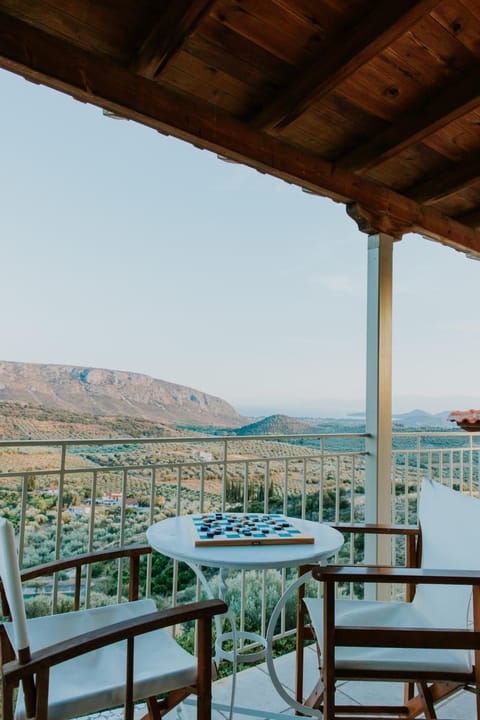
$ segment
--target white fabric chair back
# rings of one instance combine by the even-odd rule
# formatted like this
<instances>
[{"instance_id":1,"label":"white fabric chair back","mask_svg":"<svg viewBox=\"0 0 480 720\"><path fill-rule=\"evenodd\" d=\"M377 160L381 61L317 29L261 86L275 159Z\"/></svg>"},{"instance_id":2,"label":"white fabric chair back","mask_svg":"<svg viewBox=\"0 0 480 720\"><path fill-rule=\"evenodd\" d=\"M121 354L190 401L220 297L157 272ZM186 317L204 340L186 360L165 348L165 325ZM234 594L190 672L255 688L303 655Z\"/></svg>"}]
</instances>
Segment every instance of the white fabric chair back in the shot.
<instances>
[{"instance_id":1,"label":"white fabric chair back","mask_svg":"<svg viewBox=\"0 0 480 720\"><path fill-rule=\"evenodd\" d=\"M16 652L29 648L29 641L27 629L27 625L18 560L13 528L10 522L3 518L0 518L0 574L12 616L12 622L14 630L14 644Z\"/></svg>"},{"instance_id":2,"label":"white fabric chair back","mask_svg":"<svg viewBox=\"0 0 480 720\"><path fill-rule=\"evenodd\" d=\"M423 568L452 570L480 570L480 500L449 488L425 477L422 483L419 511L419 517L422 533L422 559L421 564ZM465 627L470 623L469 616L471 609L471 586L446 586L422 585L417 588L414 602L418 609L441 626L448 627Z\"/></svg>"}]
</instances>

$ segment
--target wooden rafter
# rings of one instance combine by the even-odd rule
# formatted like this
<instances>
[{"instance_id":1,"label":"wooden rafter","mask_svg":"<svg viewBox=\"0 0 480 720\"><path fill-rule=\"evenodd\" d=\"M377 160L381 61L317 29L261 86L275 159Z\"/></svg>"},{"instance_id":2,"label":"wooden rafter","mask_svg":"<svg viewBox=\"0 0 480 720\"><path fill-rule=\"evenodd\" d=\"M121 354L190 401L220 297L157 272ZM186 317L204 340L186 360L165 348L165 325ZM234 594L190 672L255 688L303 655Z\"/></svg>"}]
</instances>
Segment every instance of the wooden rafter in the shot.
<instances>
[{"instance_id":1,"label":"wooden rafter","mask_svg":"<svg viewBox=\"0 0 480 720\"><path fill-rule=\"evenodd\" d=\"M405 194L418 202L429 204L479 183L480 153L473 153L462 163L456 163L449 169L409 189Z\"/></svg>"},{"instance_id":2,"label":"wooden rafter","mask_svg":"<svg viewBox=\"0 0 480 720\"><path fill-rule=\"evenodd\" d=\"M202 18L210 9L215 0L175 0L167 4L166 8L161 10L156 22L142 44L137 56L131 64L131 70L147 78L155 78L182 45L186 37L191 34Z\"/></svg>"},{"instance_id":3,"label":"wooden rafter","mask_svg":"<svg viewBox=\"0 0 480 720\"><path fill-rule=\"evenodd\" d=\"M170 134L290 182L343 202L356 202L376 215L390 217L397 227L420 232L459 250L480 255L480 233L457 222L386 187L332 165L319 157L258 132L228 115L202 102L167 91L151 80L135 75L124 67L48 34L0 12L0 66L36 81L67 93L82 101L91 103L154 128L165 134Z\"/></svg>"},{"instance_id":4,"label":"wooden rafter","mask_svg":"<svg viewBox=\"0 0 480 720\"><path fill-rule=\"evenodd\" d=\"M422 141L458 118L476 108L480 105L479 89L480 85L480 66L475 66L462 80L451 83L446 87L437 89L436 97L423 99L421 105L413 108L384 131L376 134L372 139L354 149L339 159L338 164L343 168L359 172L364 172L377 166L412 145Z\"/></svg>"},{"instance_id":5,"label":"wooden rafter","mask_svg":"<svg viewBox=\"0 0 480 720\"><path fill-rule=\"evenodd\" d=\"M319 100L407 31L424 16L428 14L439 4L439 0L397 0L389 3L383 2L379 3L373 12L358 23L354 30L345 32L343 42L327 48L323 47L318 59L310 68L303 72L251 121L252 127L259 129L270 129L274 127L285 127L296 119L313 103Z\"/></svg>"}]
</instances>

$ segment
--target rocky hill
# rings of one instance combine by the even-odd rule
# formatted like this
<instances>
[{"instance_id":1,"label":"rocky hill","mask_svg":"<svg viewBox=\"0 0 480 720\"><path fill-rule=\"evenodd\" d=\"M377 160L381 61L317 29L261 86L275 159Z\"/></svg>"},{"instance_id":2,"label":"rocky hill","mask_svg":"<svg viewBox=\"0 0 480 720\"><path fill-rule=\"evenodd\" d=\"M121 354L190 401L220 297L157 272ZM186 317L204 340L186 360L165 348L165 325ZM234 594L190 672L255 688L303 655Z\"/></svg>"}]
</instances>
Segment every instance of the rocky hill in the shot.
<instances>
[{"instance_id":1,"label":"rocky hill","mask_svg":"<svg viewBox=\"0 0 480 720\"><path fill-rule=\"evenodd\" d=\"M158 423L236 428L245 424L245 420L224 400L188 387L167 382L142 374L96 368L0 361L0 400L98 416L121 416L142 418Z\"/></svg>"},{"instance_id":2,"label":"rocky hill","mask_svg":"<svg viewBox=\"0 0 480 720\"><path fill-rule=\"evenodd\" d=\"M347 433L361 433L365 431L365 423L359 420L318 418L298 418L280 414L276 414L259 420L232 431L236 435L244 436L253 435L293 435Z\"/></svg>"},{"instance_id":3,"label":"rocky hill","mask_svg":"<svg viewBox=\"0 0 480 720\"><path fill-rule=\"evenodd\" d=\"M279 435L315 433L316 429L312 423L285 415L277 414L262 419L244 426L234 432L237 435L253 435L274 434Z\"/></svg>"}]
</instances>

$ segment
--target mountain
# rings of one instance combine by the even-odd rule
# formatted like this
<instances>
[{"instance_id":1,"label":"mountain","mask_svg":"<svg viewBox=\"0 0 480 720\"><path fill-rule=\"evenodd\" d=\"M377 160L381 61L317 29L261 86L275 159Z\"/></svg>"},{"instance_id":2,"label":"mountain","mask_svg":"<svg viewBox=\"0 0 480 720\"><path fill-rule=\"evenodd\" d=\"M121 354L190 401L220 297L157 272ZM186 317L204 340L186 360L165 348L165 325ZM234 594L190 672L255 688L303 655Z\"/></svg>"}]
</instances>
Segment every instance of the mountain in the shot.
<instances>
[{"instance_id":1,"label":"mountain","mask_svg":"<svg viewBox=\"0 0 480 720\"><path fill-rule=\"evenodd\" d=\"M277 414L262 419L253 423L248 424L236 430L235 435L251 435L274 434L280 435L297 434L306 434L315 432L315 426L309 422L285 415Z\"/></svg>"},{"instance_id":2,"label":"mountain","mask_svg":"<svg viewBox=\"0 0 480 720\"><path fill-rule=\"evenodd\" d=\"M448 417L451 411L448 410L433 414L420 409L415 409L410 411L402 413L393 413L392 418L395 423L411 427L418 426L426 426L433 427L437 426L444 427L448 426ZM365 420L365 412L355 412L348 415L349 418L361 419Z\"/></svg>"},{"instance_id":3,"label":"mountain","mask_svg":"<svg viewBox=\"0 0 480 720\"><path fill-rule=\"evenodd\" d=\"M246 419L241 416L224 400L188 387L164 381L142 374L98 368L0 361L0 400L38 406L46 408L100 416L121 416L142 418L159 423L235 428L243 425Z\"/></svg>"},{"instance_id":4,"label":"mountain","mask_svg":"<svg viewBox=\"0 0 480 720\"><path fill-rule=\"evenodd\" d=\"M405 413L393 415L394 421L401 423L402 425L413 426L420 425L425 426L444 426L448 425L447 419L451 411L445 411L434 414L429 413L420 409L415 409Z\"/></svg>"}]
</instances>

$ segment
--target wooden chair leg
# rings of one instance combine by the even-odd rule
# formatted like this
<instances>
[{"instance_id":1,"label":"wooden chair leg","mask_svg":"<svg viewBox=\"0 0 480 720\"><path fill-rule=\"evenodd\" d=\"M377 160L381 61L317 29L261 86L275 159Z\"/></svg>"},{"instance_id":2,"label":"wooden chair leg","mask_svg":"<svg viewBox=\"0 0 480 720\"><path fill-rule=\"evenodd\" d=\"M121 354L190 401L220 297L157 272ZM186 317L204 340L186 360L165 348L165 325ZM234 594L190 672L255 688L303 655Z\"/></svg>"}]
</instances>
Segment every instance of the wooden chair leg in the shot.
<instances>
[{"instance_id":1,"label":"wooden chair leg","mask_svg":"<svg viewBox=\"0 0 480 720\"><path fill-rule=\"evenodd\" d=\"M414 697L415 691L414 687L414 683L409 682L404 684L404 703L406 704Z\"/></svg>"},{"instance_id":2,"label":"wooden chair leg","mask_svg":"<svg viewBox=\"0 0 480 720\"><path fill-rule=\"evenodd\" d=\"M480 629L480 586L477 584L472 587L473 627L477 633ZM477 692L476 697L477 720L480 720L480 695L478 694L480 691L480 652L478 649L474 651L474 679L475 687Z\"/></svg>"},{"instance_id":3,"label":"wooden chair leg","mask_svg":"<svg viewBox=\"0 0 480 720\"><path fill-rule=\"evenodd\" d=\"M323 694L324 689L322 680L320 678L314 687L304 701L303 704L307 707L315 709L320 709L323 701Z\"/></svg>"},{"instance_id":4,"label":"wooden chair leg","mask_svg":"<svg viewBox=\"0 0 480 720\"><path fill-rule=\"evenodd\" d=\"M134 714L133 694L134 668L134 639L130 637L127 641L126 674L125 696L124 709L124 720L133 720Z\"/></svg>"},{"instance_id":5,"label":"wooden chair leg","mask_svg":"<svg viewBox=\"0 0 480 720\"><path fill-rule=\"evenodd\" d=\"M161 715L158 703L156 697L148 697L146 701L149 713L140 720L146 720L147 718L150 720L161 720Z\"/></svg>"},{"instance_id":6,"label":"wooden chair leg","mask_svg":"<svg viewBox=\"0 0 480 720\"><path fill-rule=\"evenodd\" d=\"M296 671L295 675L296 691L295 695L297 702L302 702L303 698L303 685L304 665L305 621L305 613L303 606L304 586L302 585L298 590L297 603L296 626Z\"/></svg>"},{"instance_id":7,"label":"wooden chair leg","mask_svg":"<svg viewBox=\"0 0 480 720\"><path fill-rule=\"evenodd\" d=\"M49 678L50 668L46 667L39 670L37 674L37 694L36 703L35 720L47 720L48 716L48 705L49 683Z\"/></svg>"},{"instance_id":8,"label":"wooden chair leg","mask_svg":"<svg viewBox=\"0 0 480 720\"><path fill-rule=\"evenodd\" d=\"M197 676L197 720L211 720L211 705L212 699L211 695L212 683L212 654L211 639L212 635L211 618L199 618L197 626L198 651L197 658L198 667Z\"/></svg>"},{"instance_id":9,"label":"wooden chair leg","mask_svg":"<svg viewBox=\"0 0 480 720\"><path fill-rule=\"evenodd\" d=\"M323 665L323 683L324 687L323 694L323 716L324 720L335 720L335 655L333 638L335 619L335 584L331 582L324 582L324 642Z\"/></svg>"},{"instance_id":10,"label":"wooden chair leg","mask_svg":"<svg viewBox=\"0 0 480 720\"><path fill-rule=\"evenodd\" d=\"M423 703L425 716L426 720L437 720L437 716L435 710L432 695L428 686L426 682L418 682L417 687L418 691Z\"/></svg>"},{"instance_id":11,"label":"wooden chair leg","mask_svg":"<svg viewBox=\"0 0 480 720\"><path fill-rule=\"evenodd\" d=\"M14 705L13 701L14 693L14 687L2 680L2 720L13 720L14 716Z\"/></svg>"},{"instance_id":12,"label":"wooden chair leg","mask_svg":"<svg viewBox=\"0 0 480 720\"><path fill-rule=\"evenodd\" d=\"M307 614L303 601L305 594L305 585L301 584L298 588L297 593L296 628L296 665L295 688L295 697L298 703L302 703L303 699L304 685L303 681L304 675L304 651L306 639L312 637L311 629L307 629L305 625ZM308 570L306 566L299 566L298 573L299 577L305 574Z\"/></svg>"}]
</instances>

